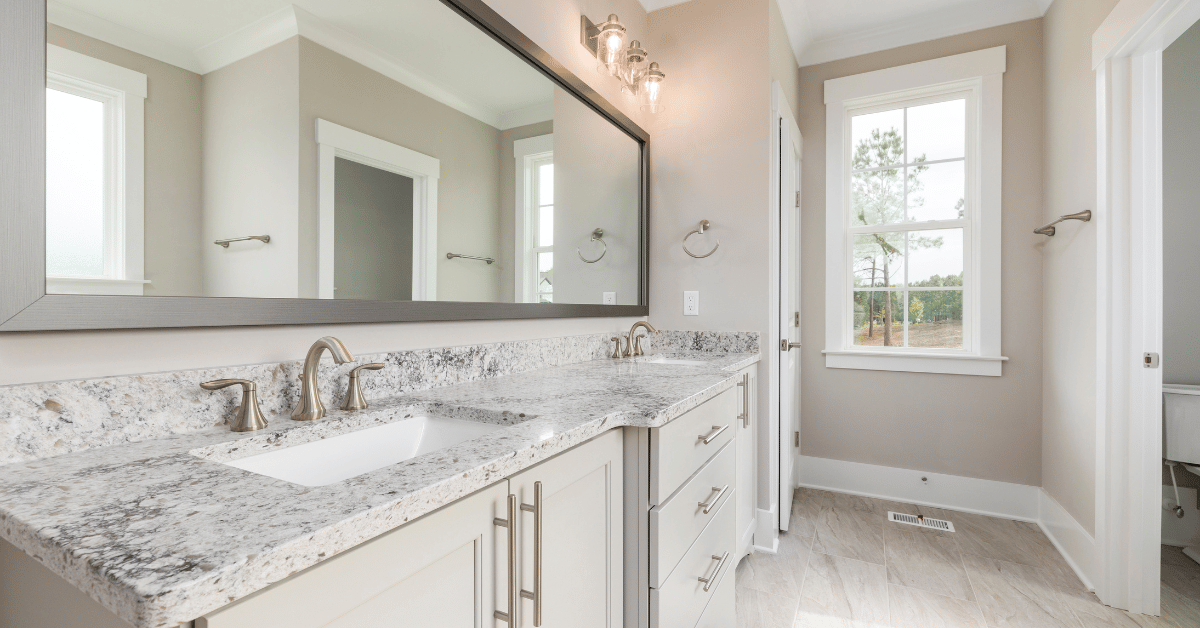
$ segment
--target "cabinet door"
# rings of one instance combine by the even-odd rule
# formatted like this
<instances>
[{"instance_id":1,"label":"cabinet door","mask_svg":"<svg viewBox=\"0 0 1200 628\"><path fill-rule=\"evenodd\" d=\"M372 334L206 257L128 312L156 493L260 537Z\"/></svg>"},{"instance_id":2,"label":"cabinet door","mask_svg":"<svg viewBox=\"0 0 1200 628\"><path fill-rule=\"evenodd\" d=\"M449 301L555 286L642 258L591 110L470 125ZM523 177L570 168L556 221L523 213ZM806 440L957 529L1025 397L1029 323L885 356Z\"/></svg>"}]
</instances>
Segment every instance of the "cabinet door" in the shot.
<instances>
[{"instance_id":1,"label":"cabinet door","mask_svg":"<svg viewBox=\"0 0 1200 628\"><path fill-rule=\"evenodd\" d=\"M623 571L623 457L621 429L612 431L510 478L510 485L522 506L519 521L520 588L531 595L522 595L519 623L521 627L534 627L537 600L527 597L541 598L541 626L547 628L615 628L622 625ZM535 512L535 496L538 482L541 486L541 513ZM541 515L540 549L535 538L536 518ZM540 579L536 574L540 557Z\"/></svg>"},{"instance_id":2,"label":"cabinet door","mask_svg":"<svg viewBox=\"0 0 1200 628\"><path fill-rule=\"evenodd\" d=\"M495 594L507 583L499 582L505 566L496 564L496 556L505 552L505 530L494 525L494 517L506 518L508 482L501 482L319 564L197 620L197 628L262 628L270 625L291 628L395 628L474 628L493 625L493 613L504 600Z\"/></svg>"},{"instance_id":3,"label":"cabinet door","mask_svg":"<svg viewBox=\"0 0 1200 628\"><path fill-rule=\"evenodd\" d=\"M749 553L752 544L755 525L757 492L757 440L758 436L757 365L753 365L742 371L745 385L738 388L739 394L739 417L743 413L748 413L748 420L739 422L736 438L736 518L737 549L739 557Z\"/></svg>"}]
</instances>

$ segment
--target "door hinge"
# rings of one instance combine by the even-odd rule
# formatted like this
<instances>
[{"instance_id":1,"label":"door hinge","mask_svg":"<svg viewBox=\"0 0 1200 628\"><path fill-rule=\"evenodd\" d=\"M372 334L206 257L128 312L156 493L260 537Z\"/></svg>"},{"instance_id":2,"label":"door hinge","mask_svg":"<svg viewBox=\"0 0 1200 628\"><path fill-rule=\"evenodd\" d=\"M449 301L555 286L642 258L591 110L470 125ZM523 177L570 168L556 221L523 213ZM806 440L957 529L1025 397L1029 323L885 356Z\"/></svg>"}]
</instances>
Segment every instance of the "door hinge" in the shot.
<instances>
[{"instance_id":1,"label":"door hinge","mask_svg":"<svg viewBox=\"0 0 1200 628\"><path fill-rule=\"evenodd\" d=\"M1158 353L1148 352L1143 354L1143 364L1144 368L1149 368L1158 369L1160 357Z\"/></svg>"},{"instance_id":2,"label":"door hinge","mask_svg":"<svg viewBox=\"0 0 1200 628\"><path fill-rule=\"evenodd\" d=\"M800 435L799 431L795 431L797 432L794 432L794 444L793 446L797 448L800 446Z\"/></svg>"},{"instance_id":3,"label":"door hinge","mask_svg":"<svg viewBox=\"0 0 1200 628\"><path fill-rule=\"evenodd\" d=\"M801 192L797 190L795 197L795 206L798 210L801 206Z\"/></svg>"},{"instance_id":4,"label":"door hinge","mask_svg":"<svg viewBox=\"0 0 1200 628\"><path fill-rule=\"evenodd\" d=\"M793 326L798 328L800 325L800 313L795 311L794 315L794 319Z\"/></svg>"}]
</instances>

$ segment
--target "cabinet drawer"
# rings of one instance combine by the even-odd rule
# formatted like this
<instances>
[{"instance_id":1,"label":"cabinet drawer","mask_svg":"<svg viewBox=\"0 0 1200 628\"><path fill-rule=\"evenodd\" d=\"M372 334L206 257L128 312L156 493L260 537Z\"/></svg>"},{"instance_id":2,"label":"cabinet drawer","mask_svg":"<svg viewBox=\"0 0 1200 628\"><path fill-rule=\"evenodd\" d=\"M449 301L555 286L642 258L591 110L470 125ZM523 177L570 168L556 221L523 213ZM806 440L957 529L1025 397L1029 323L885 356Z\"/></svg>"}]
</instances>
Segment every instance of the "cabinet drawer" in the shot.
<instances>
[{"instance_id":1,"label":"cabinet drawer","mask_svg":"<svg viewBox=\"0 0 1200 628\"><path fill-rule=\"evenodd\" d=\"M715 592L720 579L730 571L737 559L734 555L734 509L730 500L726 500L715 517L705 529L661 587L650 589L651 628L694 628L702 613ZM713 583L706 592L704 583L698 579L705 577L711 578ZM717 563L721 557L725 557L724 561Z\"/></svg>"},{"instance_id":2,"label":"cabinet drawer","mask_svg":"<svg viewBox=\"0 0 1200 628\"><path fill-rule=\"evenodd\" d=\"M651 476L650 489L651 505L661 504L689 477L727 443L733 439L737 428L737 408L738 390L734 389L726 391L660 428L651 428L650 433Z\"/></svg>"},{"instance_id":3,"label":"cabinet drawer","mask_svg":"<svg viewBox=\"0 0 1200 628\"><path fill-rule=\"evenodd\" d=\"M693 476L670 498L650 511L650 587L658 587L668 578L674 568L706 526L717 514L726 501L736 501L735 476L735 444L729 443ZM700 504L715 499L715 503L706 514Z\"/></svg>"},{"instance_id":4,"label":"cabinet drawer","mask_svg":"<svg viewBox=\"0 0 1200 628\"><path fill-rule=\"evenodd\" d=\"M736 612L735 585L736 565L731 564L726 570L695 628L729 628L737 625ZM737 559L731 558L731 563Z\"/></svg>"}]
</instances>

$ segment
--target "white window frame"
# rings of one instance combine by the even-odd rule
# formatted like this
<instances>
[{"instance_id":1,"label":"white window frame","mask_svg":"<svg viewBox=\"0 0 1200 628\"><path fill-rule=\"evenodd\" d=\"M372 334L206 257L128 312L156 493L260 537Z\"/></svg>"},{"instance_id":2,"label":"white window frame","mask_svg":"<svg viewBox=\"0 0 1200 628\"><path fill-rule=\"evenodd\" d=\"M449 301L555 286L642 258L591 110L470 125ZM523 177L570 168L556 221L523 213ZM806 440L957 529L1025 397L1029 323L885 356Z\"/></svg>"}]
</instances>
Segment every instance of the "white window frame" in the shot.
<instances>
[{"instance_id":1,"label":"white window frame","mask_svg":"<svg viewBox=\"0 0 1200 628\"><path fill-rule=\"evenodd\" d=\"M538 251L552 251L554 247L537 247L537 194L536 167L553 159L553 133L514 141L515 197L514 292L517 302L538 303L536 255Z\"/></svg>"},{"instance_id":2,"label":"white window frame","mask_svg":"<svg viewBox=\"0 0 1200 628\"><path fill-rule=\"evenodd\" d=\"M1006 46L998 47L825 81L825 96L827 119L826 169L826 326L825 361L828 368L840 368L992 376L1002 376L1001 333L1001 198L1003 74L1006 69ZM963 221L938 221L934 225L964 227L964 346L961 350L897 347L861 347L853 345L852 235L850 228L850 116L870 109L881 110L946 99L952 94L967 94L967 218Z\"/></svg>"},{"instance_id":3,"label":"white window frame","mask_svg":"<svg viewBox=\"0 0 1200 628\"><path fill-rule=\"evenodd\" d=\"M144 275L144 102L147 95L147 78L145 74L53 45L47 45L47 88L103 102L106 120L105 141L108 152L105 158L105 188L104 225L106 240L103 277L46 276L46 292L52 294L142 295L147 284Z\"/></svg>"}]
</instances>

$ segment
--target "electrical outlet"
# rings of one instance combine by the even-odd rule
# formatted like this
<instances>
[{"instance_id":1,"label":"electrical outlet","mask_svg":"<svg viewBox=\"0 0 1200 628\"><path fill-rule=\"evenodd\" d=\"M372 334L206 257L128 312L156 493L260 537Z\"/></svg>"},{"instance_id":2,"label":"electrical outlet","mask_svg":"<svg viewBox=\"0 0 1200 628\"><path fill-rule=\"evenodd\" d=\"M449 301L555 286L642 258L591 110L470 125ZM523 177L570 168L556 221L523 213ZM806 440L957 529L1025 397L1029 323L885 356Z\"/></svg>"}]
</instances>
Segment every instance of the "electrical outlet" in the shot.
<instances>
[{"instance_id":1,"label":"electrical outlet","mask_svg":"<svg viewBox=\"0 0 1200 628\"><path fill-rule=\"evenodd\" d=\"M616 292L603 292L603 305L617 305Z\"/></svg>"},{"instance_id":2,"label":"electrical outlet","mask_svg":"<svg viewBox=\"0 0 1200 628\"><path fill-rule=\"evenodd\" d=\"M683 295L684 309L683 314L687 316L695 316L699 315L699 291L684 291Z\"/></svg>"}]
</instances>

